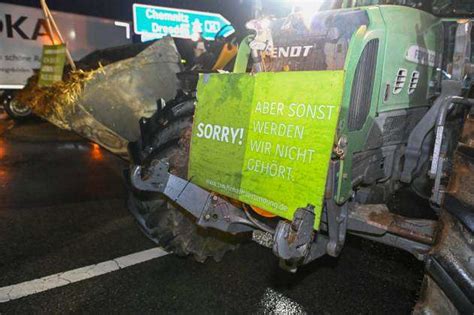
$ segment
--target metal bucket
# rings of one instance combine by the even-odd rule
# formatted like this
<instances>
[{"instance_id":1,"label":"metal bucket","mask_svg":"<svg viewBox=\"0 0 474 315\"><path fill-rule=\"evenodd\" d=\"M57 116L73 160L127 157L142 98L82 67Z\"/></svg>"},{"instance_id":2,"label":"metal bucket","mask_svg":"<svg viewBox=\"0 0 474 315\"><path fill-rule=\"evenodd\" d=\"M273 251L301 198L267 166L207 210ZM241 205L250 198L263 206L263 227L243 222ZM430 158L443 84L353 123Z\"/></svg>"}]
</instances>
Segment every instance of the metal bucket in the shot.
<instances>
[{"instance_id":1,"label":"metal bucket","mask_svg":"<svg viewBox=\"0 0 474 315\"><path fill-rule=\"evenodd\" d=\"M161 99L168 101L175 97L179 86L179 81L176 75L181 69L181 59L172 38L164 38L149 46L134 57L115 62L103 67L98 71L94 72L93 77L85 82L79 96L75 98L74 104L63 111L61 115L46 115L42 113L36 113L62 129L69 129L122 157L127 158L127 148L128 142L137 140L139 135L139 118L144 117L149 117L157 110L157 101Z\"/></svg>"}]
</instances>

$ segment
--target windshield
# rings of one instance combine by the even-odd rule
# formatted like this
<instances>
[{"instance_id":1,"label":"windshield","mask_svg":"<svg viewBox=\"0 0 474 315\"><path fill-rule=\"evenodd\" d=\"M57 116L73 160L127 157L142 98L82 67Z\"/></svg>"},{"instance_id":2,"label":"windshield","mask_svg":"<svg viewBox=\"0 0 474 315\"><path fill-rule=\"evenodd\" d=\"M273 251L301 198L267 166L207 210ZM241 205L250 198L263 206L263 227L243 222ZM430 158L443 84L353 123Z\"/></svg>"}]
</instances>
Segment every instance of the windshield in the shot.
<instances>
[{"instance_id":1,"label":"windshield","mask_svg":"<svg viewBox=\"0 0 474 315\"><path fill-rule=\"evenodd\" d=\"M470 16L474 15L474 1L470 0L433 0L432 3L432 10L435 15L450 16L459 16L470 15Z\"/></svg>"},{"instance_id":2,"label":"windshield","mask_svg":"<svg viewBox=\"0 0 474 315\"><path fill-rule=\"evenodd\" d=\"M447 17L474 17L474 0L295 0L291 1L277 0L267 0L262 2L262 8L266 15L272 15L276 17L283 17L287 15L295 9L299 7L305 12L311 12L322 11L340 8L346 8L367 6L376 5L397 5L406 6L423 10L438 16Z\"/></svg>"},{"instance_id":3,"label":"windshield","mask_svg":"<svg viewBox=\"0 0 474 315\"><path fill-rule=\"evenodd\" d=\"M326 70L343 70L351 36L363 25L368 25L369 21L366 12L362 10L341 10L339 11L321 11L311 14L309 19L306 18L306 12L298 11L285 18L275 20L270 24L272 39L272 50L264 60L265 71L303 71Z\"/></svg>"},{"instance_id":4,"label":"windshield","mask_svg":"<svg viewBox=\"0 0 474 315\"><path fill-rule=\"evenodd\" d=\"M424 10L438 16L453 17L474 16L474 0L355 0L354 6L358 7L362 6L379 5L398 5L407 6Z\"/></svg>"},{"instance_id":5,"label":"windshield","mask_svg":"<svg viewBox=\"0 0 474 315\"><path fill-rule=\"evenodd\" d=\"M272 16L278 18L282 18L287 16L295 11L302 11L309 14L313 14L318 11L323 11L341 8L343 4L343 0L266 0L260 2L263 15L268 16Z\"/></svg>"}]
</instances>

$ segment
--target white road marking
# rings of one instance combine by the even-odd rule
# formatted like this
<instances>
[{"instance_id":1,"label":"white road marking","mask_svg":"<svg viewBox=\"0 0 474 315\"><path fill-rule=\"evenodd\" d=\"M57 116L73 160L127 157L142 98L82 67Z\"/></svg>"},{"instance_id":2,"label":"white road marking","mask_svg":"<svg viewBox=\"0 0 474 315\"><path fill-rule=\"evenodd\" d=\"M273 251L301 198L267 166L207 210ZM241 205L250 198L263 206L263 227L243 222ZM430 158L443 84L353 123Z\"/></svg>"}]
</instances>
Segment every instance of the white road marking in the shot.
<instances>
[{"instance_id":1,"label":"white road marking","mask_svg":"<svg viewBox=\"0 0 474 315\"><path fill-rule=\"evenodd\" d=\"M144 262L164 256L169 253L160 248L153 248L97 264L84 267L60 273L21 283L0 288L0 304L45 291L102 275L138 264Z\"/></svg>"},{"instance_id":2,"label":"white road marking","mask_svg":"<svg viewBox=\"0 0 474 315\"><path fill-rule=\"evenodd\" d=\"M274 314L278 315L282 314L287 315L299 315L308 314L301 305L297 303L297 302L270 288L267 288L260 302L260 309L257 313L270 314Z\"/></svg>"},{"instance_id":3,"label":"white road marking","mask_svg":"<svg viewBox=\"0 0 474 315\"><path fill-rule=\"evenodd\" d=\"M1 85L0 83L0 89L23 89L25 85Z\"/></svg>"}]
</instances>

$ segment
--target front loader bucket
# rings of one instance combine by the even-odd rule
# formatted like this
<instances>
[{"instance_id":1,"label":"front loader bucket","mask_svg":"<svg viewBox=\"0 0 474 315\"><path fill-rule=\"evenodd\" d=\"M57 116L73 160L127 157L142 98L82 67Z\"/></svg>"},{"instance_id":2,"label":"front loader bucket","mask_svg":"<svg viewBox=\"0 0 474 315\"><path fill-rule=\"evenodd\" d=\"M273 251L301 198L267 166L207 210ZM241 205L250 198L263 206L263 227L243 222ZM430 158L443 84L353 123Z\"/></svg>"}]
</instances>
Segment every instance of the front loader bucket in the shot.
<instances>
[{"instance_id":1,"label":"front loader bucket","mask_svg":"<svg viewBox=\"0 0 474 315\"><path fill-rule=\"evenodd\" d=\"M71 72L66 80L58 83L49 88L38 88L35 82L30 82L21 95L19 100L30 105L35 113L48 121L61 128L71 130L116 154L127 158L127 142L137 140L139 135L139 118L151 116L157 110L157 100L162 99L169 101L175 97L178 89L179 82L176 75L181 69L180 63L181 59L172 38L164 38L151 45L134 57L119 61L88 72L81 71Z\"/></svg>"}]
</instances>

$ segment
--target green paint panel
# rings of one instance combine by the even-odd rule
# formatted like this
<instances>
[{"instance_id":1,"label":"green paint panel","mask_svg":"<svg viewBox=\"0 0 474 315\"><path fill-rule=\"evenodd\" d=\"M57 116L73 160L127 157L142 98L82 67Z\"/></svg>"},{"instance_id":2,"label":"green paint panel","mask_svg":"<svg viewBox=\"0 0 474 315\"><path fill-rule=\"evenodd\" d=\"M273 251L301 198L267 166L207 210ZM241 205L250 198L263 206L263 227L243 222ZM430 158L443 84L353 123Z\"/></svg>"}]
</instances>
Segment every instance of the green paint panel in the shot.
<instances>
[{"instance_id":1,"label":"green paint panel","mask_svg":"<svg viewBox=\"0 0 474 315\"><path fill-rule=\"evenodd\" d=\"M189 170L189 179L200 186L246 203L260 207L277 215L291 220L296 209L311 204L315 206L316 212L315 229L319 227L329 162L334 140L342 96L344 77L344 71L316 71L314 72L293 72L246 74L214 74L201 76L198 86L198 103L196 109L191 147Z\"/></svg>"},{"instance_id":2,"label":"green paint panel","mask_svg":"<svg viewBox=\"0 0 474 315\"><path fill-rule=\"evenodd\" d=\"M47 45L43 46L43 50L40 73L39 78L38 85L42 87L46 87L50 86L56 82L62 81L63 72L66 60L66 49L65 45L61 44L62 45Z\"/></svg>"},{"instance_id":3,"label":"green paint panel","mask_svg":"<svg viewBox=\"0 0 474 315\"><path fill-rule=\"evenodd\" d=\"M362 8L368 15L370 22L366 30L360 29L351 39L345 66L346 76L345 88L340 117L340 125L338 137L347 137L348 143L344 158L341 162L341 170L338 184L339 188L335 198L337 203L341 204L347 201L353 194L353 153L364 151L375 119L379 113L430 105L429 100L435 90L429 87L440 74L433 71L435 67L426 63L424 59L412 61L416 51L438 53L442 51L443 42L442 38L443 34L439 19L425 12L404 6L384 5ZM369 112L364 126L360 130L349 131L347 126L348 116L351 104L350 100L353 83L357 78L355 73L363 51L368 42L375 39L379 40L379 46L373 92ZM405 84L399 94L394 94L394 85L399 69L406 70ZM414 71L419 71L419 79L416 89L410 93L409 88Z\"/></svg>"}]
</instances>

